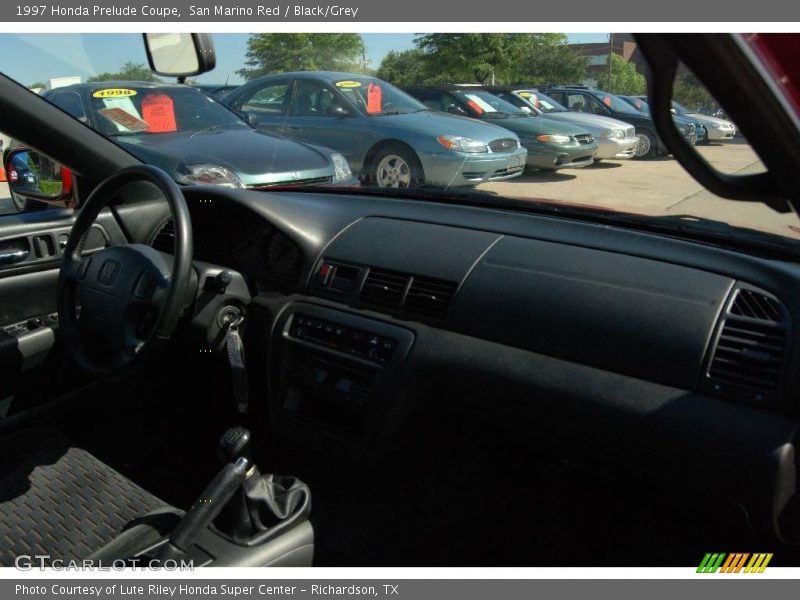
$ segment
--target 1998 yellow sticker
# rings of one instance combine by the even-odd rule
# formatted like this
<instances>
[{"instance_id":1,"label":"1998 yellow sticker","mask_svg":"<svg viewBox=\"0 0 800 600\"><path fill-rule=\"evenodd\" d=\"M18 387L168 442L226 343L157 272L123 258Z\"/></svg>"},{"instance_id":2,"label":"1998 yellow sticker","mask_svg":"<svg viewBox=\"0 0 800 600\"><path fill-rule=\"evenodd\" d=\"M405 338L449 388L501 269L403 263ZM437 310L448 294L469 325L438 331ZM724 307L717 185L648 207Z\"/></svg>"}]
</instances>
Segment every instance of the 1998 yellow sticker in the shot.
<instances>
[{"instance_id":1,"label":"1998 yellow sticker","mask_svg":"<svg viewBox=\"0 0 800 600\"><path fill-rule=\"evenodd\" d=\"M104 98L127 97L133 96L137 94L136 90L117 88L109 88L95 91L92 95L95 98Z\"/></svg>"},{"instance_id":2,"label":"1998 yellow sticker","mask_svg":"<svg viewBox=\"0 0 800 600\"><path fill-rule=\"evenodd\" d=\"M518 92L518 94L520 97L527 98L534 96L535 95L531 92L521 91L522 92Z\"/></svg>"},{"instance_id":3,"label":"1998 yellow sticker","mask_svg":"<svg viewBox=\"0 0 800 600\"><path fill-rule=\"evenodd\" d=\"M361 87L362 84L360 82L351 80L345 80L343 81L338 81L335 85L340 88L354 88Z\"/></svg>"}]
</instances>

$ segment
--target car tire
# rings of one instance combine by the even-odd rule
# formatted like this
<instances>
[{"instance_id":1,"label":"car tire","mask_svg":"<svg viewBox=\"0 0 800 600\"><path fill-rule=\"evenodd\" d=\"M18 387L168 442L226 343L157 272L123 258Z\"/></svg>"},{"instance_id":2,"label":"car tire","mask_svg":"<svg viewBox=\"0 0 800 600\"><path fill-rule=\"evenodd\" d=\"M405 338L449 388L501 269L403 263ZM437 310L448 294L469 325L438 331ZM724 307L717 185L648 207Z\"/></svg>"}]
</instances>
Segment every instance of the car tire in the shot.
<instances>
[{"instance_id":1,"label":"car tire","mask_svg":"<svg viewBox=\"0 0 800 600\"><path fill-rule=\"evenodd\" d=\"M636 130L638 141L635 151L634 158L642 160L655 157L658 152L658 144L657 139L653 133L645 129Z\"/></svg>"},{"instance_id":2,"label":"car tire","mask_svg":"<svg viewBox=\"0 0 800 600\"><path fill-rule=\"evenodd\" d=\"M18 213L28 213L43 210L46 205L38 201L22 197L18 194L12 191L10 191L12 203Z\"/></svg>"},{"instance_id":3,"label":"car tire","mask_svg":"<svg viewBox=\"0 0 800 600\"><path fill-rule=\"evenodd\" d=\"M406 147L398 144L390 144L379 149L371 159L368 177L368 184L376 187L387 188L412 188L421 185L425 180L419 160L415 153Z\"/></svg>"}]
</instances>

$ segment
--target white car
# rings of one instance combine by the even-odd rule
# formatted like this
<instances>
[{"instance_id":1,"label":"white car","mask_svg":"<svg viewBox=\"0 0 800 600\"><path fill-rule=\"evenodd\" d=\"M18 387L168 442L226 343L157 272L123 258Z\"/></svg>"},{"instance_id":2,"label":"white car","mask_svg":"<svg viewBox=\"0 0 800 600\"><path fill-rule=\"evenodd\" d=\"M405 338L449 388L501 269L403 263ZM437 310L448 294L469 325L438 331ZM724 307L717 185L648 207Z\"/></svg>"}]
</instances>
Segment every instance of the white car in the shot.
<instances>
[{"instance_id":1,"label":"white car","mask_svg":"<svg viewBox=\"0 0 800 600\"><path fill-rule=\"evenodd\" d=\"M707 131L707 141L718 141L731 140L735 137L736 131L736 126L731 121L717 117L705 115L701 113L690 111L673 99L672 106L676 113L680 116L689 118L703 125Z\"/></svg>"}]
</instances>

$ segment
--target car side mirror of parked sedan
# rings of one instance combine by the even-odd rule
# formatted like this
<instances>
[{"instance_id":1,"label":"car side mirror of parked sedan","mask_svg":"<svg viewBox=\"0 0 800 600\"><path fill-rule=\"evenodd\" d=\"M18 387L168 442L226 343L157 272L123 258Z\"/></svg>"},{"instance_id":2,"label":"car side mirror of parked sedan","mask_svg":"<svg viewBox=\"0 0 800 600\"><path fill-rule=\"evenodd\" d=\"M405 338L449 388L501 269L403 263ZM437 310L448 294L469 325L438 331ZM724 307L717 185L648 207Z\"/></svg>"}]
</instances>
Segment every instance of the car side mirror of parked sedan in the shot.
<instances>
[{"instance_id":1,"label":"car side mirror of parked sedan","mask_svg":"<svg viewBox=\"0 0 800 600\"><path fill-rule=\"evenodd\" d=\"M347 108L337 104L333 104L328 108L327 112L328 116L340 117L344 117L349 116L352 114Z\"/></svg>"},{"instance_id":2,"label":"car side mirror of parked sedan","mask_svg":"<svg viewBox=\"0 0 800 600\"><path fill-rule=\"evenodd\" d=\"M73 189L72 172L36 151L22 147L9 150L6 155L4 163L9 189L15 200L20 206L34 201L63 206L69 206L73 204Z\"/></svg>"},{"instance_id":3,"label":"car side mirror of parked sedan","mask_svg":"<svg viewBox=\"0 0 800 600\"><path fill-rule=\"evenodd\" d=\"M450 106L447 111L447 112L460 116L468 116L466 111L462 108L458 106Z\"/></svg>"}]
</instances>

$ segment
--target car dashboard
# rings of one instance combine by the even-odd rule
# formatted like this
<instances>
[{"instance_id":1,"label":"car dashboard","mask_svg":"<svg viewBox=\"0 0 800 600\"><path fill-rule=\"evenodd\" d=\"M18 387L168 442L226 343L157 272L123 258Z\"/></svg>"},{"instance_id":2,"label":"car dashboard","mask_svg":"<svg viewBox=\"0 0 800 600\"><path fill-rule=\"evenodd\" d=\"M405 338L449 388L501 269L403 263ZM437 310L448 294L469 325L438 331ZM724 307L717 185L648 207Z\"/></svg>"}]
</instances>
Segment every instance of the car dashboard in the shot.
<instances>
[{"instance_id":1,"label":"car dashboard","mask_svg":"<svg viewBox=\"0 0 800 600\"><path fill-rule=\"evenodd\" d=\"M412 435L413 416L429 410L465 411L568 447L579 447L606 462L731 504L746 513L749 526L761 535L800 543L797 450L800 401L795 323L800 321L800 265L714 246L615 226L527 213L443 203L297 191L254 192L193 186L184 190L192 218L199 283L226 268L243 281L235 295L220 294L214 310L237 302L247 314L248 371L253 373L251 401L265 405L265 425L284 443L348 460L377 461L394 440ZM141 241L168 252L171 241L165 209L158 201L121 206L121 221L147 218L150 228L127 227Z\"/></svg>"}]
</instances>

